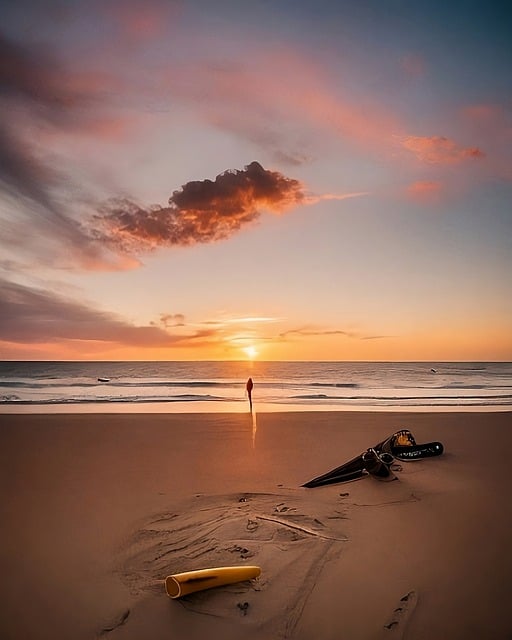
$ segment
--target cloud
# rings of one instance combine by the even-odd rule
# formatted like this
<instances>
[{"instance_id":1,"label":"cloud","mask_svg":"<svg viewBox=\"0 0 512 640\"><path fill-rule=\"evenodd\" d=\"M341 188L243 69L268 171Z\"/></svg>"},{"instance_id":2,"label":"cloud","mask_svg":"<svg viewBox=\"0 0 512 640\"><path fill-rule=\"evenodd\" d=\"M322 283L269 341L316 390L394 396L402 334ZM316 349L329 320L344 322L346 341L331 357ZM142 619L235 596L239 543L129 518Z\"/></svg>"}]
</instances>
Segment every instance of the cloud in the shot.
<instances>
[{"instance_id":1,"label":"cloud","mask_svg":"<svg viewBox=\"0 0 512 640\"><path fill-rule=\"evenodd\" d=\"M291 336L305 337L318 336L327 336L340 335L354 339L365 339L365 337L355 332L346 330L336 329L326 329L307 327L300 327L302 328L291 329L280 333L279 338L285 340Z\"/></svg>"},{"instance_id":2,"label":"cloud","mask_svg":"<svg viewBox=\"0 0 512 640\"><path fill-rule=\"evenodd\" d=\"M24 46L8 39L0 31L0 106L4 116L0 122L0 194L8 205L4 208L14 220L11 227L18 235L17 244L39 245L44 253L43 246L58 244L74 248L74 261L91 264L105 263L101 248L95 245L64 203L72 190L76 209L78 192L63 169L57 167L54 157L49 158L48 146L42 142L50 131L76 130L81 123L91 120L90 108L94 102L94 81L84 77L84 86L81 86L80 74L70 74L54 59L46 48Z\"/></svg>"},{"instance_id":3,"label":"cloud","mask_svg":"<svg viewBox=\"0 0 512 640\"><path fill-rule=\"evenodd\" d=\"M242 62L210 60L198 62L194 60L170 67L162 73L162 91L171 90L174 99L182 101L210 124L259 146L279 162L294 166L308 162L324 137L341 139L344 145L380 156L384 153L393 160L398 146L414 152L421 161L449 163L483 157L484 153L477 147L462 147L449 139L441 136L426 137L410 135L405 118L370 94L355 94L350 82L352 74L351 70L342 66L336 79L312 56L283 44L272 47L252 57L247 56ZM425 74L425 63L420 56L410 54L401 59L402 69L411 77ZM344 74L349 82L342 83Z\"/></svg>"},{"instance_id":4,"label":"cloud","mask_svg":"<svg viewBox=\"0 0 512 640\"><path fill-rule=\"evenodd\" d=\"M182 314L160 314L160 322L165 328L172 327L180 327L185 325L185 316Z\"/></svg>"},{"instance_id":5,"label":"cloud","mask_svg":"<svg viewBox=\"0 0 512 640\"><path fill-rule=\"evenodd\" d=\"M262 210L281 212L306 201L303 184L276 171L265 170L258 162L252 162L241 170L229 170L219 175L214 180L190 181L171 194L168 207L155 206L144 208L129 200L117 200L107 203L95 217L95 238L124 251L143 251L162 246L187 246L199 243L207 243L228 238L243 227L255 221L261 214Z\"/></svg>"},{"instance_id":6,"label":"cloud","mask_svg":"<svg viewBox=\"0 0 512 640\"><path fill-rule=\"evenodd\" d=\"M403 130L402 122L395 115L371 98L352 95L348 85L338 91L340 70L334 79L320 61L315 61L311 54L283 44L268 47L262 52L259 44L250 42L246 44L248 51L251 45L256 46L259 54L245 57L243 61L195 60L172 66L163 72L161 86L166 90L171 90L174 99L181 100L195 110L207 121L224 130L251 141L272 154L293 164L302 163L310 156L309 149L317 147L320 135L335 136L362 148L381 150L383 146L390 149L395 146L393 135ZM350 70L342 69L348 77Z\"/></svg>"},{"instance_id":7,"label":"cloud","mask_svg":"<svg viewBox=\"0 0 512 640\"><path fill-rule=\"evenodd\" d=\"M65 109L65 105L72 101L72 95L60 89L58 78L58 68L44 50L29 49L7 39L0 32L0 105L4 111L4 116L0 122L0 190L11 196L20 196L37 204L51 215L58 218L57 207L51 195L51 188L57 183L58 175L53 171L36 155L33 144L24 139L21 133L22 126L34 119L50 121ZM14 114L21 110L25 119L19 122Z\"/></svg>"},{"instance_id":8,"label":"cloud","mask_svg":"<svg viewBox=\"0 0 512 640\"><path fill-rule=\"evenodd\" d=\"M503 127L507 124L509 125L509 132L512 125L511 118L507 116L507 110L500 104L482 103L465 106L461 111L462 116L466 119L478 125L482 126Z\"/></svg>"},{"instance_id":9,"label":"cloud","mask_svg":"<svg viewBox=\"0 0 512 640\"><path fill-rule=\"evenodd\" d=\"M407 196L414 200L430 202L437 200L443 188L443 184L438 181L417 181L409 185L406 190Z\"/></svg>"},{"instance_id":10,"label":"cloud","mask_svg":"<svg viewBox=\"0 0 512 640\"><path fill-rule=\"evenodd\" d=\"M103 105L108 92L120 89L120 82L104 71L88 71L72 65L68 59L65 64L60 61L51 48L30 44L21 43L8 38L0 30L0 104L6 108L2 126L16 131L14 136L23 139L23 133L26 129L37 128L37 134L45 134L50 130L78 132L83 128L88 132L90 124L92 128L99 127L97 108Z\"/></svg>"},{"instance_id":11,"label":"cloud","mask_svg":"<svg viewBox=\"0 0 512 640\"><path fill-rule=\"evenodd\" d=\"M488 175L501 178L508 181L512 180L512 102L503 105L495 103L482 103L465 106L460 112L463 121L473 135L478 138L488 151L488 158L486 163L488 171Z\"/></svg>"},{"instance_id":12,"label":"cloud","mask_svg":"<svg viewBox=\"0 0 512 640\"><path fill-rule=\"evenodd\" d=\"M149 2L145 0L111 0L107 3L99 2L98 7L103 14L113 20L117 24L121 31L129 40L145 42L163 35L170 22L174 22L181 12L181 3L175 0L153 0Z\"/></svg>"},{"instance_id":13,"label":"cloud","mask_svg":"<svg viewBox=\"0 0 512 640\"><path fill-rule=\"evenodd\" d=\"M0 57L2 61L0 68L0 94L1 98L10 97L18 97L39 106L42 115L46 114L46 108L50 113L52 109L59 108L73 101L73 95L66 90L59 77L60 70L58 64L49 54L47 50L41 47L35 47L29 48L6 37L0 31Z\"/></svg>"},{"instance_id":14,"label":"cloud","mask_svg":"<svg viewBox=\"0 0 512 640\"><path fill-rule=\"evenodd\" d=\"M195 340L207 337L216 332L206 329L183 335L174 335L157 326L137 326L126 322L113 314L96 310L76 301L59 296L52 292L23 285L0 278L0 340L13 343L55 343L72 340L85 341L96 341L113 344L141 347L169 347L184 343L188 345L193 344Z\"/></svg>"},{"instance_id":15,"label":"cloud","mask_svg":"<svg viewBox=\"0 0 512 640\"><path fill-rule=\"evenodd\" d=\"M465 148L460 146L454 141L448 138L440 136L423 137L421 136L407 136L401 139L403 147L415 154L417 158L423 162L434 164L453 164L474 159L480 159L485 157L485 153L476 147L469 147Z\"/></svg>"},{"instance_id":16,"label":"cloud","mask_svg":"<svg viewBox=\"0 0 512 640\"><path fill-rule=\"evenodd\" d=\"M261 323L272 323L279 322L283 320L282 318L265 316L246 316L242 317L234 317L222 319L216 321L220 324L230 324Z\"/></svg>"},{"instance_id":17,"label":"cloud","mask_svg":"<svg viewBox=\"0 0 512 640\"><path fill-rule=\"evenodd\" d=\"M354 198L363 196L371 194L367 191L359 191L361 192L356 192L341 194L324 194L316 195L312 194L305 197L305 204L316 204L319 202L329 200L342 200Z\"/></svg>"}]
</instances>

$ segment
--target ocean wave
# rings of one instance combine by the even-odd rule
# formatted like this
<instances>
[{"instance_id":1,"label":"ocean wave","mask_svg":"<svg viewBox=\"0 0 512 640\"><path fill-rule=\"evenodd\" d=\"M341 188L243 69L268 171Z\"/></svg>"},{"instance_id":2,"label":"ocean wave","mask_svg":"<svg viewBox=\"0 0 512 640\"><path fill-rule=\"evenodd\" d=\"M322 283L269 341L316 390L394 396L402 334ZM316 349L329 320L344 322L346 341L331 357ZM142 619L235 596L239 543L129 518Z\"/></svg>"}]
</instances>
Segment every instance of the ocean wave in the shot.
<instances>
[{"instance_id":1,"label":"ocean wave","mask_svg":"<svg viewBox=\"0 0 512 640\"><path fill-rule=\"evenodd\" d=\"M512 388L512 384L496 384L491 387L489 385L481 384L471 384L453 383L432 387L421 387L421 388L444 389L450 390L451 389L489 389L508 389Z\"/></svg>"},{"instance_id":2,"label":"ocean wave","mask_svg":"<svg viewBox=\"0 0 512 640\"><path fill-rule=\"evenodd\" d=\"M48 363L0 362L0 408L9 405L77 405L82 404L102 406L110 404L174 403L179 411L179 404L202 402L227 406L229 402L247 403L245 384L250 375L254 381L253 399L256 403L280 405L297 403L306 408L323 407L393 407L493 405L512 406L512 363L303 363L167 362L163 363L105 362ZM437 376L430 373L433 366L438 371ZM99 382L100 375L110 381Z\"/></svg>"},{"instance_id":3,"label":"ocean wave","mask_svg":"<svg viewBox=\"0 0 512 640\"><path fill-rule=\"evenodd\" d=\"M237 383L206 381L143 381L139 380L129 381L124 381L110 380L107 382L102 382L98 380L92 381L70 381L66 379L60 379L59 382L46 383L46 382L0 380L0 387L7 388L33 389L70 388L87 388L100 387L105 388L106 384L108 387L135 388L165 387L188 388L207 388L231 386L243 386L243 383Z\"/></svg>"},{"instance_id":4,"label":"ocean wave","mask_svg":"<svg viewBox=\"0 0 512 640\"><path fill-rule=\"evenodd\" d=\"M189 402L205 401L210 402L231 402L241 400L238 398L227 398L209 395L180 394L172 396L157 396L153 397L141 396L86 398L67 397L63 398L31 399L22 399L16 396L4 396L0 397L0 404L31 405L100 404L123 403L152 403Z\"/></svg>"},{"instance_id":5,"label":"ocean wave","mask_svg":"<svg viewBox=\"0 0 512 640\"><path fill-rule=\"evenodd\" d=\"M506 394L488 395L482 396L478 395L426 396L403 395L389 396L374 395L340 396L332 396L324 394L306 394L290 396L292 400L314 400L319 399L333 401L367 401L390 402L395 402L420 401L426 404L433 402L477 400L483 403L491 400L496 401L501 400L505 403L512 403L512 394Z\"/></svg>"},{"instance_id":6,"label":"ocean wave","mask_svg":"<svg viewBox=\"0 0 512 640\"><path fill-rule=\"evenodd\" d=\"M356 383L338 383L318 382L314 382L309 384L306 386L317 387L322 387L343 388L358 388L360 385Z\"/></svg>"}]
</instances>

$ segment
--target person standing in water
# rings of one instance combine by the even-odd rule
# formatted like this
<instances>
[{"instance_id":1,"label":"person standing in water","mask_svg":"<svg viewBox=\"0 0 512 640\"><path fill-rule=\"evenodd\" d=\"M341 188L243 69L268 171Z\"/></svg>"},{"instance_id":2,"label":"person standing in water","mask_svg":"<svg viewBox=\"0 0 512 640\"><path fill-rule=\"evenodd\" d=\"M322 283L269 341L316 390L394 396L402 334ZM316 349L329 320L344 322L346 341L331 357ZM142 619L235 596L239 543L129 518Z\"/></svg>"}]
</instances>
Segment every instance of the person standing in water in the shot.
<instances>
[{"instance_id":1,"label":"person standing in water","mask_svg":"<svg viewBox=\"0 0 512 640\"><path fill-rule=\"evenodd\" d=\"M249 378L247 382L246 387L247 392L250 406L250 410L252 413L252 395L253 383L252 378Z\"/></svg>"}]
</instances>

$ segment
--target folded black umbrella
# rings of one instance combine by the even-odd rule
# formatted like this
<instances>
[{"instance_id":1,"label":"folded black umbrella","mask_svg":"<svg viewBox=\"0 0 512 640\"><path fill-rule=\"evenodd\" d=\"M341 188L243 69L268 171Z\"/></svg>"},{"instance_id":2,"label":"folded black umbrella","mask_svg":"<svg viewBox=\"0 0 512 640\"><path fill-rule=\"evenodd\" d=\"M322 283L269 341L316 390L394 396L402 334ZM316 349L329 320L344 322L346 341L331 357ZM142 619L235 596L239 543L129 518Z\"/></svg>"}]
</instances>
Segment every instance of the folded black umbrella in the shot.
<instances>
[{"instance_id":1,"label":"folded black umbrella","mask_svg":"<svg viewBox=\"0 0 512 640\"><path fill-rule=\"evenodd\" d=\"M391 454L384 452L377 452L374 448L370 448L361 455L363 467L367 473L380 480L393 480L395 477L390 468L390 466L394 459Z\"/></svg>"},{"instance_id":2,"label":"folded black umbrella","mask_svg":"<svg viewBox=\"0 0 512 640\"><path fill-rule=\"evenodd\" d=\"M395 458L402 461L411 461L441 455L444 450L443 444L440 442L428 442L430 443L425 443L408 446L390 446L390 454Z\"/></svg>"},{"instance_id":3,"label":"folded black umbrella","mask_svg":"<svg viewBox=\"0 0 512 640\"><path fill-rule=\"evenodd\" d=\"M301 486L311 488L355 480L367 475L371 475L380 479L394 479L390 467L394 458L404 461L417 460L422 458L436 456L442 454L444 449L440 442L417 444L411 432L405 428L396 432L378 444L341 465L313 479Z\"/></svg>"}]
</instances>

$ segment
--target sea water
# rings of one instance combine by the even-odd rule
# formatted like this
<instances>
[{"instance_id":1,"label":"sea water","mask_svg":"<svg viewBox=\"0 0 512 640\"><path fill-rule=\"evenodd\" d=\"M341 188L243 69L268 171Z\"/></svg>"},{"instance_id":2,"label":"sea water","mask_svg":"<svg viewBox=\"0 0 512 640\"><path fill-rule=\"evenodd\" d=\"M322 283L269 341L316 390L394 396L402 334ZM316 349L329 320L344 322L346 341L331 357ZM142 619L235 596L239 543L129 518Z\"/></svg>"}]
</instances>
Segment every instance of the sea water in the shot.
<instances>
[{"instance_id":1,"label":"sea water","mask_svg":"<svg viewBox=\"0 0 512 640\"><path fill-rule=\"evenodd\" d=\"M512 410L512 363L506 362L268 362L250 361L90 362L0 361L0 412L97 411L247 411L246 382L250 376L254 383L253 396L254 406L276 411L295 410L458 410L463 409Z\"/></svg>"}]
</instances>

